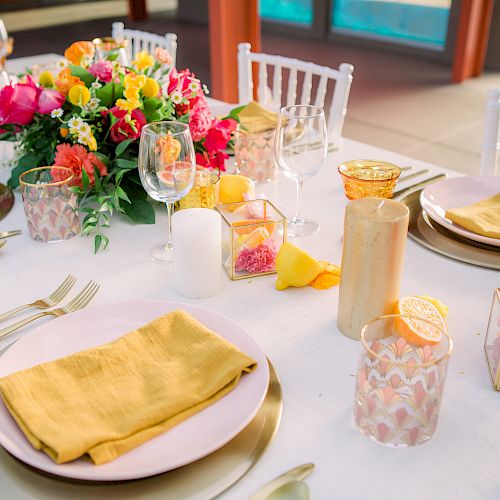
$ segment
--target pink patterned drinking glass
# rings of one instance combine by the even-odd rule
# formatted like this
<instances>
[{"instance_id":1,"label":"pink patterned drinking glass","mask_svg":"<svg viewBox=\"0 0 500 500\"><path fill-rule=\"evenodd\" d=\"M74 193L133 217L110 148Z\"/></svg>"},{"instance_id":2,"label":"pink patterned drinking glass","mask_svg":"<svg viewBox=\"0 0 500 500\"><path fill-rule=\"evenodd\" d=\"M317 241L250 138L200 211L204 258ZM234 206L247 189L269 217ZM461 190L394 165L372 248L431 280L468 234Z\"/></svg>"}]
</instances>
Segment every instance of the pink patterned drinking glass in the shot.
<instances>
[{"instance_id":1,"label":"pink patterned drinking glass","mask_svg":"<svg viewBox=\"0 0 500 500\"><path fill-rule=\"evenodd\" d=\"M378 443L392 447L404 447L418 445L430 439L434 433L437 425L446 374L448 359L452 351L452 340L443 328L422 318L398 315L388 315L375 319L364 326L361 335L363 350L357 375L353 416L354 422L360 431ZM433 338L442 338L438 343L420 346L410 343L398 333L408 322L413 325L413 329L430 333Z\"/></svg>"},{"instance_id":2,"label":"pink patterned drinking glass","mask_svg":"<svg viewBox=\"0 0 500 500\"><path fill-rule=\"evenodd\" d=\"M80 232L81 225L77 211L78 205L78 196L70 190L74 180L73 172L70 168L56 166L35 168L23 173L19 178L29 233L34 240L44 242L52 242L66 240L73 237Z\"/></svg>"}]
</instances>

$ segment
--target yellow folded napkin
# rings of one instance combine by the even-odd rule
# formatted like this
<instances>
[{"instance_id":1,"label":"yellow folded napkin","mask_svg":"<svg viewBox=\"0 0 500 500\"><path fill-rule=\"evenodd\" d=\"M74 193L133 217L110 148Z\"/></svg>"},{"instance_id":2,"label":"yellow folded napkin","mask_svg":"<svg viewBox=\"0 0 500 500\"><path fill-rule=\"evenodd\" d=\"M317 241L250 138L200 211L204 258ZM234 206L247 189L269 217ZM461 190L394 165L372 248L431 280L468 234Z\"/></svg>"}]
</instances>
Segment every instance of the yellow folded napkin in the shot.
<instances>
[{"instance_id":1,"label":"yellow folded napkin","mask_svg":"<svg viewBox=\"0 0 500 500\"><path fill-rule=\"evenodd\" d=\"M252 133L259 133L268 130L277 128L278 118L278 114L266 109L257 102L251 100L238 114L241 127L245 132Z\"/></svg>"},{"instance_id":2,"label":"yellow folded napkin","mask_svg":"<svg viewBox=\"0 0 500 500\"><path fill-rule=\"evenodd\" d=\"M459 225L475 233L488 237L500 239L500 193L491 197L476 203L460 208L451 209L446 212L446 218Z\"/></svg>"},{"instance_id":3,"label":"yellow folded napkin","mask_svg":"<svg viewBox=\"0 0 500 500\"><path fill-rule=\"evenodd\" d=\"M243 373L252 371L256 366L255 361L224 339L208 329L185 311L178 310L165 315L110 343L27 369L0 379L0 390L6 406L32 445L44 451L57 463L64 463L88 454L95 464L103 464L121 455L169 429L223 397L235 387Z\"/></svg>"}]
</instances>

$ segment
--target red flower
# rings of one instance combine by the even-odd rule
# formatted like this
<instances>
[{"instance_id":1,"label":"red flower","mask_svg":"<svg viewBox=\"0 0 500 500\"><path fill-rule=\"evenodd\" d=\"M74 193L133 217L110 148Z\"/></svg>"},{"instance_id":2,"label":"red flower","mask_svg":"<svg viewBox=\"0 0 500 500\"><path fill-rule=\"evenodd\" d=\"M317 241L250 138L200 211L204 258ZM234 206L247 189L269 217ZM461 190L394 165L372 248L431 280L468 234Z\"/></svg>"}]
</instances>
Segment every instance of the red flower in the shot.
<instances>
[{"instance_id":1,"label":"red flower","mask_svg":"<svg viewBox=\"0 0 500 500\"><path fill-rule=\"evenodd\" d=\"M237 124L235 120L231 119L227 119L225 120L219 121L207 133L204 145L208 152L214 152L222 150L226 148L229 141L231 137L231 133L236 129Z\"/></svg>"},{"instance_id":2,"label":"red flower","mask_svg":"<svg viewBox=\"0 0 500 500\"><path fill-rule=\"evenodd\" d=\"M127 116L128 112L117 107L113 107L108 112L113 114L114 117L118 119L110 129L110 137L113 142L119 143L127 139L135 139L139 137L142 129L147 123L146 118L143 112L137 109L133 110L130 116Z\"/></svg>"},{"instance_id":3,"label":"red flower","mask_svg":"<svg viewBox=\"0 0 500 500\"><path fill-rule=\"evenodd\" d=\"M194 142L198 142L205 137L206 137L207 133L213 125L216 120L212 115L205 100L206 99L199 99L194 105L190 116L189 123L190 131Z\"/></svg>"},{"instance_id":4,"label":"red flower","mask_svg":"<svg viewBox=\"0 0 500 500\"><path fill-rule=\"evenodd\" d=\"M0 91L0 125L10 124L23 125L29 124L32 120L37 108L40 95L42 89L36 86L31 77L28 75L26 83L19 83L15 85L10 85L3 87Z\"/></svg>"},{"instance_id":5,"label":"red flower","mask_svg":"<svg viewBox=\"0 0 500 500\"><path fill-rule=\"evenodd\" d=\"M207 152L202 153L198 152L196 154L196 161L197 165L207 168L212 169L218 169L223 172L225 169L225 161L229 156L222 151L209 153Z\"/></svg>"},{"instance_id":6,"label":"red flower","mask_svg":"<svg viewBox=\"0 0 500 500\"><path fill-rule=\"evenodd\" d=\"M92 185L94 182L94 167L96 167L102 177L107 175L107 168L93 153L89 152L81 145L71 145L66 143L64 144L59 144L56 149L56 153L54 161L54 166L62 166L72 169L76 179L75 178L74 184L82 187L82 170L84 168ZM55 178L58 170L54 169L53 174Z\"/></svg>"}]
</instances>

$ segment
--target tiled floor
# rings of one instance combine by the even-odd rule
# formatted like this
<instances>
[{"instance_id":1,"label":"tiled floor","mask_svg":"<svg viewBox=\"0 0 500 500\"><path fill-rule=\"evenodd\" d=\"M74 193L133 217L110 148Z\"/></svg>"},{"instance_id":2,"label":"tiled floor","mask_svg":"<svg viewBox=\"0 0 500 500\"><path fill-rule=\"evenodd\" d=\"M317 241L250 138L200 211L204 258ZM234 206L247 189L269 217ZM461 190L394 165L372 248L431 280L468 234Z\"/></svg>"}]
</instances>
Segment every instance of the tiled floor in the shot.
<instances>
[{"instance_id":1,"label":"tiled floor","mask_svg":"<svg viewBox=\"0 0 500 500\"><path fill-rule=\"evenodd\" d=\"M481 146L484 108L487 89L500 86L500 73L487 74L459 85L449 83L450 69L442 64L433 61L316 41L295 39L263 34L263 51L299 58L334 67L343 62L353 63L355 70L344 133L348 137L372 144L465 173L474 174L478 172ZM159 33L174 32L179 36L178 66L192 68L203 81L210 82L208 31L205 26L177 22L171 13L155 12L148 20L132 23L122 18L128 26ZM47 52L62 52L69 43L77 39L89 39L109 33L111 22L120 16L114 18L79 22L58 26L56 33L52 27L15 32L15 56L21 56ZM38 14L44 18L43 9Z\"/></svg>"}]
</instances>

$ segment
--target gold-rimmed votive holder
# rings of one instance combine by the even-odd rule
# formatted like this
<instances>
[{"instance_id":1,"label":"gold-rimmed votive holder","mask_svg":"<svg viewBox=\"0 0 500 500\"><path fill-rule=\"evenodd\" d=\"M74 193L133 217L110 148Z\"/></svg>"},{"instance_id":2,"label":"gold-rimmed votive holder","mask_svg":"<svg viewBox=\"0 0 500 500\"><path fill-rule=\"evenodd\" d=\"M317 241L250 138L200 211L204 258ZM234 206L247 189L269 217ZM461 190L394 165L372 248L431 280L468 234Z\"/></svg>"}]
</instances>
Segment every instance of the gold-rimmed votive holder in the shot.
<instances>
[{"instance_id":1,"label":"gold-rimmed votive holder","mask_svg":"<svg viewBox=\"0 0 500 500\"><path fill-rule=\"evenodd\" d=\"M256 199L247 201L219 205L214 208L220 213L222 220L222 265L228 277L232 280L236 280L276 273L276 256L281 246L286 239L286 217L269 201L265 199Z\"/></svg>"},{"instance_id":2,"label":"gold-rimmed votive holder","mask_svg":"<svg viewBox=\"0 0 500 500\"><path fill-rule=\"evenodd\" d=\"M220 172L211 170L198 166L196 171L192 188L187 195L177 202L176 207L178 210L189 208L205 208L212 209L219 204L219 194Z\"/></svg>"},{"instance_id":3,"label":"gold-rimmed votive holder","mask_svg":"<svg viewBox=\"0 0 500 500\"><path fill-rule=\"evenodd\" d=\"M346 197L351 200L367 197L391 198L398 179L401 174L401 169L396 165L384 161L372 160L350 160L339 165L338 170L340 174L344 185L344 189Z\"/></svg>"},{"instance_id":4,"label":"gold-rimmed votive holder","mask_svg":"<svg viewBox=\"0 0 500 500\"><path fill-rule=\"evenodd\" d=\"M500 288L496 288L494 291L493 297L487 329L484 347L491 377L494 389L500 392Z\"/></svg>"},{"instance_id":5,"label":"gold-rimmed votive holder","mask_svg":"<svg viewBox=\"0 0 500 500\"><path fill-rule=\"evenodd\" d=\"M78 196L69 189L74 183L74 175L71 169L59 166L33 168L20 175L19 179L28 229L30 235L34 240L42 242L53 242L66 240L72 238L80 232L81 226L78 214Z\"/></svg>"}]
</instances>

